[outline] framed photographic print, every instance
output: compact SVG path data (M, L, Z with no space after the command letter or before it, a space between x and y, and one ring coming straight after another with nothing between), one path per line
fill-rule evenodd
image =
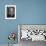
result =
M5 5L5 19L16 19L16 5Z

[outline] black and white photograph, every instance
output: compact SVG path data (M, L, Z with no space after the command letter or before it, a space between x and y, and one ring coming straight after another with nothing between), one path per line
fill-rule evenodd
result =
M5 5L5 19L16 19L16 5Z

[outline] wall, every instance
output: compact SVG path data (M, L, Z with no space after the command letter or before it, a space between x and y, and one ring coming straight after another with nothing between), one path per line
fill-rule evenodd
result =
M46 24L46 0L0 0L0 44L7 44L8 42L7 35L8 37L9 32L16 32L17 35L18 30L17 29L17 25L20 24ZM16 20L6 20L5 17L5 5L7 4L16 4L16 18L17 16ZM17 40L16 38L16 43L18 43Z

